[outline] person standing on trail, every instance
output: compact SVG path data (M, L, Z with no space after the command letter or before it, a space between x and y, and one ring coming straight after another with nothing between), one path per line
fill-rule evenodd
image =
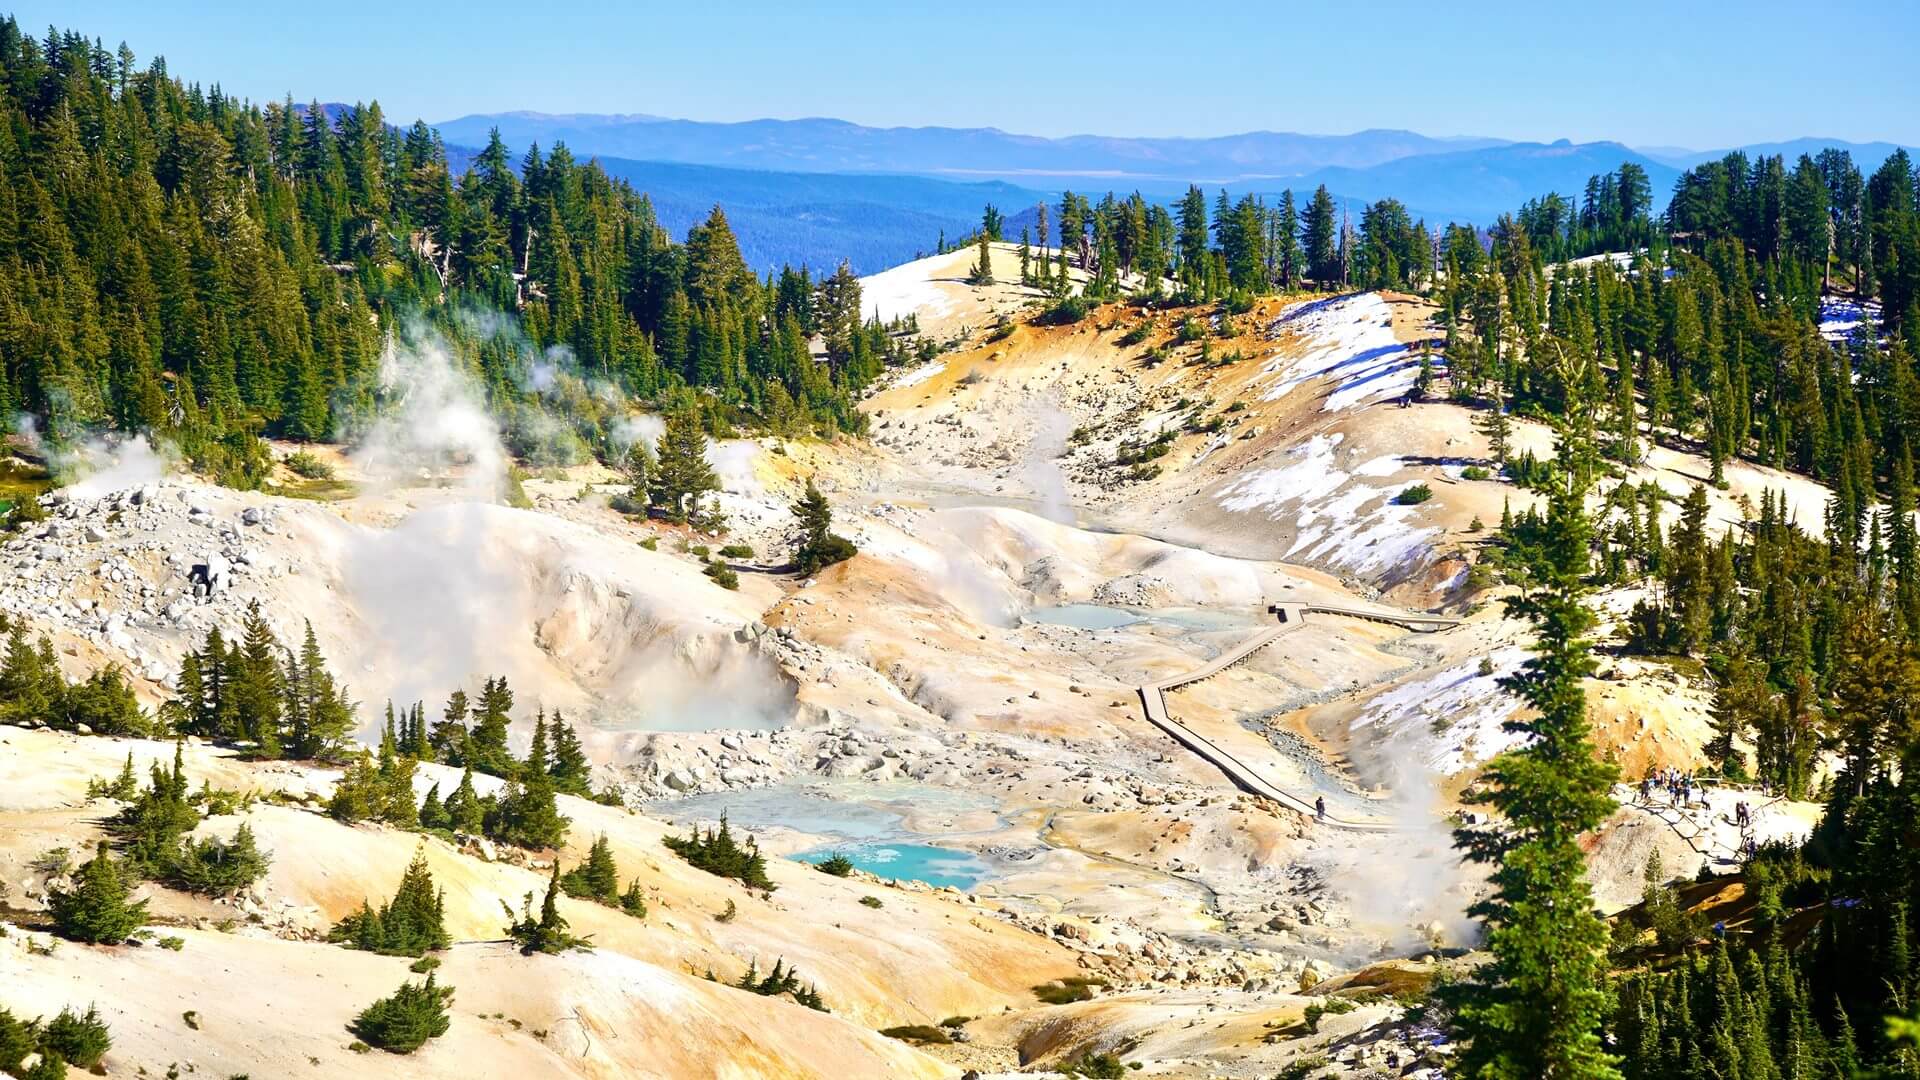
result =
M1317 820L1322 821L1326 820L1326 805L1324 796L1317 796L1315 804Z

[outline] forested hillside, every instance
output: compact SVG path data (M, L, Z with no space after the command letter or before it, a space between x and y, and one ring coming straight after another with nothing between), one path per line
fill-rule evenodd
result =
M140 67L133 54L68 31L35 39L9 19L0 25L0 410L36 415L59 437L107 425L154 432L230 483L256 483L266 463L258 437L344 438L379 405L382 344L400 321L417 318L439 327L503 413L531 431L544 410L535 363L663 405L701 403L713 421L828 431L859 426L850 398L900 345L880 327L861 327L857 285L849 271L817 282L803 269L762 281L748 267L718 206L678 244L664 232L647 198L558 146L511 161L496 139L455 177L440 138L423 124L392 127L376 103L338 111L244 102L170 77L162 59ZM566 417L593 443L601 417L576 407ZM474 313L517 314L511 334ZM810 361L808 337L823 337L829 362Z

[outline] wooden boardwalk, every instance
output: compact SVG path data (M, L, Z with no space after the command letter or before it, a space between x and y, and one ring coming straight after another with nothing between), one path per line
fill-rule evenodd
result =
M1333 608L1286 602L1270 605L1279 623L1258 633L1199 668L1137 688L1147 720L1190 751L1220 769L1238 788L1292 809L1329 826L1358 831L1390 831L1396 826L1384 820L1356 820L1318 816L1310 793L1307 798L1282 789L1265 778L1258 770L1171 716L1164 697L1167 692L1213 677L1301 627L1309 613L1331 614L1383 622L1418 631L1433 631L1457 625L1457 619L1359 609Z

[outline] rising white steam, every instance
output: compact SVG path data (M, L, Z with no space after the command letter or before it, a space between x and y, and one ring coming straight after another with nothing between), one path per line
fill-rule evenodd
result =
M484 395L475 379L460 367L445 339L429 327L416 323L389 337L379 361L381 410L359 434L352 458L368 476L386 482L409 481L457 470L467 491L489 498L500 489L506 476L507 458L502 446L500 425L486 408Z
M1057 523L1074 524L1075 512L1059 460L1066 452L1073 427L1072 419L1053 400L1037 402L1030 410L1030 429L1032 433L1026 457L1022 465L1022 474L1032 491L1042 516Z
M44 456L55 481L77 498L95 498L116 491L156 482L166 476L176 459L171 446L149 438L147 434L103 434L64 440L43 438L37 418L23 412L15 418L15 430L31 450Z

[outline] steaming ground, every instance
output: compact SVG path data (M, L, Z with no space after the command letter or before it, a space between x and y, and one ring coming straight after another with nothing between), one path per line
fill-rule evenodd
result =
M661 921L609 928L566 985L530 979L501 1007L550 1033L539 1041L461 1019L426 1075L511 1044L519 1071L717 1073L721 1062L778 1061L753 1074L817 1075L830 1046L839 1076L992 1074L1112 1048L1151 1075L1268 1076L1293 1058L1332 1049L1343 1071L1431 1066L1384 1005L1329 1019L1318 1037L1297 1026L1308 987L1322 994L1395 970L1430 973L1436 944L1469 945L1463 910L1480 886L1451 856L1448 815L1479 764L1510 743L1501 726L1516 706L1495 681L1523 656L1521 629L1486 605L1440 635L1321 615L1245 663L1169 697L1178 718L1288 790L1393 816L1394 834L1336 833L1243 794L1140 717L1135 686L1196 667L1267 624L1272 600L1466 610L1475 518L1495 522L1513 488L1461 476L1486 450L1465 412L1446 404L1394 407L1426 327L1412 301L1374 295L1259 307L1203 361L1164 315L1129 345L1140 317L1108 308L1078 326L980 333L1029 298L1017 286L965 287L963 254L889 270L868 300L921 313L923 327L974 337L871 397L872 442L727 441L711 451L732 533L722 539L624 516L608 506L620 480L599 466L544 471L525 481L531 509L499 505L506 467L498 427L431 338L404 338L382 361L392 412L325 456L341 473L328 501L222 491L137 465L63 491L47 525L7 544L0 607L52 633L70 675L119 661L155 696L185 649L259 599L284 640L312 625L369 721L387 698L437 709L449 690L504 673L516 691L522 740L538 707L579 725L606 783L646 806L637 816L570 802L577 849L603 829L648 877ZM262 839L286 855L253 904L267 914L238 937L196 932L189 946L246 978L361 986L367 975L304 936L365 894L382 894L413 841L280 807L253 812ZM727 813L780 855L851 841L936 843L976 855L987 875L967 896L901 889L876 916L823 876L776 859L779 900L731 925L712 922L725 892L657 847L662 818ZM118 764L124 744L24 732L6 742L0 877L19 882L38 849L85 840L84 777ZM1707 734L1704 691L1670 668L1616 660L1594 684L1599 737L1631 769L1692 762ZM1702 861L1670 823L1625 810L1596 841L1602 897L1631 897L1649 846L1682 872ZM813 478L861 555L809 581L760 571L786 559L789 500ZM835 1017L762 1003L686 975L784 955L820 981ZM470 936L497 937L494 897L521 892L532 871L436 848ZM231 786L328 788L327 772L243 764L199 747L194 762ZM187 1050L162 1022L180 1009L119 985L106 1000L154 1023L133 1044L147 1064ZM871 1037L871 1028L973 1015L967 1043L921 1052ZM1108 983L1093 1002L1045 1007L1028 988L1075 970ZM749 544L736 592L712 584L689 545ZM571 1055L554 1025L583 994L604 1062ZM622 994L682 1002L710 1041L691 1044ZM0 984L53 992L58 970L0 950ZM1643 472L1678 491L1696 461L1654 454ZM204 1054L235 1071L275 1072L236 1041ZM217 557L231 567L224 589L201 599L189 575ZM529 386L573 378L562 355L529 358ZM657 418L633 414L614 428L628 440L657 436ZM480 944L461 944L453 968L504 962ZM1439 495L1403 508L1391 496L1418 479ZM1115 459L1157 441L1166 448L1142 470ZM1774 478L1730 466L1735 496ZM188 993L212 998L226 984L209 968ZM995 274L1017 280L1010 251L1000 250Z

